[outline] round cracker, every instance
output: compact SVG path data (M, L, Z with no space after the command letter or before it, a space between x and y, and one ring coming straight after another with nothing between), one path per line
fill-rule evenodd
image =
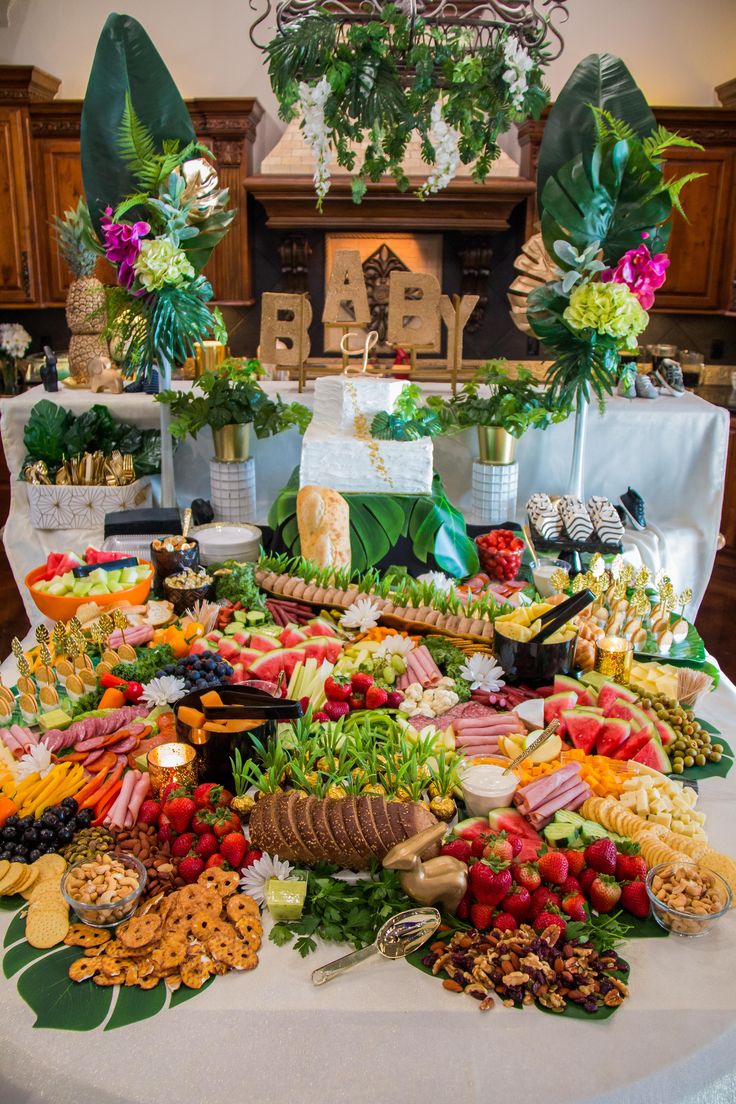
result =
M15 891L15 886L21 881L27 867L25 863L11 861L9 867L4 876L0 881L0 895L12 895Z
M60 879L66 869L67 865L66 861L60 854L44 854L37 859L32 865L38 872L39 878L44 880L52 878L56 878Z

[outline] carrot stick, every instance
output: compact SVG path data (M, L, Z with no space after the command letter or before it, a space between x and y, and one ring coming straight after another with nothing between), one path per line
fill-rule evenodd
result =
M96 816L92 823L95 827L101 825L115 802L122 786L122 780L118 780L107 796L101 799L94 809Z
M80 807L83 808L91 808L97 804L112 788L120 778L124 767L120 763L115 770L96 791L87 797Z
M108 771L116 764L116 757L114 752L110 751L105 753L92 763L87 765L87 769L93 773L98 773L102 770Z
M79 792L75 795L79 806L81 807L81 803L88 796L101 787L107 777L100 774L93 774L88 780Z

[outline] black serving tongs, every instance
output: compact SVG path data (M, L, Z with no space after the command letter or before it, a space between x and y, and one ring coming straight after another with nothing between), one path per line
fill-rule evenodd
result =
M205 706L201 707L207 720L251 719L285 721L292 719L299 719L302 715L302 710L299 701L285 700L276 700L272 703L250 704L246 701L209 707Z
M595 600L595 596L591 590L585 588L544 614L540 617L541 627L535 636L531 638L530 643L542 643L558 629L588 606Z

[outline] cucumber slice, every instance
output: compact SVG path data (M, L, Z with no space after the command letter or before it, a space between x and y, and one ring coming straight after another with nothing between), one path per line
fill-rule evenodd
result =
M564 809L556 811L554 818L554 823L565 823L574 825L578 828L587 823L584 817L575 812Z
M578 829L574 824L561 822L552 822L544 828L542 834L547 841L558 846L570 846L578 839Z
M261 624L266 621L266 615L264 612L256 610L246 612L245 617L246 624L253 625ZM238 616L238 612L242 611L236 611L236 617Z

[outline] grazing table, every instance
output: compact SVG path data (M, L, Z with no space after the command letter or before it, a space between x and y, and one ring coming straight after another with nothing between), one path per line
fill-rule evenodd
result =
M610 398L604 416L592 409L588 421L585 466L586 494L606 495L616 503L629 484L645 498L649 528L642 533L627 529L625 544L637 546L643 560L654 572L663 566L671 575L676 591L691 585L694 595L690 617L699 605L712 570L722 505L729 430L728 412L688 393L678 399L662 395L655 401ZM55 395L37 387L0 403L2 438L11 478L11 509L3 537L14 576L19 580L46 559L47 552L102 542L102 530L34 530L30 525L25 485L17 479L24 461L23 428L34 405L42 398L49 398L78 414L97 401L110 407L115 416L147 429L159 425L159 408L149 394L108 395L63 388ZM573 418L544 430L530 430L520 440L517 451L519 466L518 516L531 493L541 490L557 495L567 488L573 437ZM270 506L300 460L301 438L295 429L274 437L255 442L257 518L242 520L265 521ZM472 462L477 456L477 440L473 430L435 440L435 468L443 479L449 499L472 520ZM209 460L212 455L211 432L206 428L195 440L187 439L178 446L175 457L177 497L183 507L195 497L209 498ZM310 384L300 397L295 382L264 383L267 392L313 405L314 390ZM444 384L424 384L425 394L448 392ZM32 623L40 617L28 595L23 596ZM178 382L174 387L187 390L192 384Z

